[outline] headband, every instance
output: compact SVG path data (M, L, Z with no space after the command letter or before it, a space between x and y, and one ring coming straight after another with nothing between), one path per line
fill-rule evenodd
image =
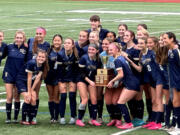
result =
M42 34L46 35L46 30L44 28L40 27L39 26L36 30L36 32L40 33L44 33Z

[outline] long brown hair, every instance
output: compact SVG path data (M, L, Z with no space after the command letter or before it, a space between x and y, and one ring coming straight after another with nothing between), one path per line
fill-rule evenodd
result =
M38 50L38 41L36 36L34 39L32 52L34 53L32 54L37 54Z
M140 39L144 41L147 46L147 38L143 37L141 38L137 39L139 40ZM140 62L143 54L142 50L139 55L139 60ZM147 48L147 47L146 46L146 48Z
M46 58L46 60L43 64L43 71L42 78L45 79L49 70L48 57L48 56L47 52L41 49L38 49L37 54L37 56L40 52L41 53L45 54Z
M72 43L73 47L72 49L75 56L78 61L79 59L79 57L77 48L76 48L74 40L71 38L67 38L65 39L70 39Z

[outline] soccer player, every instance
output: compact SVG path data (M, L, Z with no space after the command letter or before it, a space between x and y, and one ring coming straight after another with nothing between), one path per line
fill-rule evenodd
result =
M96 121L97 113L97 95L95 81L95 77L97 68L101 68L102 65L98 54L99 49L97 45L95 44L89 44L88 50L88 54L86 54L82 56L79 62L80 74L79 72L80 77L80 80L78 80L77 87L79 91L81 99L81 102L79 106L78 113L78 118L76 121L76 125L81 126L85 126L85 125L82 120L84 116L87 102L88 102L89 97L90 98L92 105L91 107L92 111L92 118L91 123L96 126L100 126L101 124Z
M20 108L20 98L18 94L17 95L17 90L15 87L15 83L17 75L19 71L26 61L27 57L26 58L27 52L27 48L24 44L26 39L25 34L23 31L16 31L14 39L14 43L10 44L5 48L3 56L7 56L7 58L4 69L3 74L3 78L5 85L6 92L7 94L6 111L7 116L6 123L10 123L11 121L11 112L12 106L13 92L13 88L15 91L16 96L15 101L15 112L14 121L17 122L17 120Z
M3 53L4 55L4 51L7 46L7 44L3 42L4 38L4 32L0 31L0 66L1 64L1 60L4 58Z
M50 48L50 44L46 41L45 40L46 33L46 29L42 27L38 27L37 29L36 27L36 31L35 38L30 38L28 41L28 60L35 59L37 55L37 51L40 49L45 50L47 53ZM39 96L40 86L42 82L43 81L40 81L36 88L37 95L36 106L36 115L37 115L39 104Z
M106 36L108 32L108 30L102 28L100 18L98 15L92 15L90 18L90 23L91 27L92 28L88 29L89 34L91 31L98 31L99 33L99 40L101 44L102 42L102 41Z
M66 124L66 121L64 116L65 114L66 105L67 91L69 91L69 99L70 103L71 117L69 123L70 124L75 124L76 112L76 79L78 72L78 63L79 59L78 52L75 46L74 41L74 40L70 38L66 38L64 42L64 49L60 52L58 54L57 61L58 65L59 79L58 85L59 85L60 94L60 98L59 109L61 118L60 120L60 124Z
M36 94L35 89L40 81L41 81L41 78L45 78L47 74L48 70L48 65L47 54L46 52L42 50L38 50L36 59L33 59L29 61L25 64L24 65L19 72L16 79L16 84L18 91L18 93L22 95L24 99L24 102L22 108L22 119L21 124L26 125L31 125L29 124L35 125L37 124L35 120L33 119L37 116L35 116L36 102L37 92ZM27 115L28 117L30 119L27 119Z
M87 53L89 42L89 34L87 30L81 30L79 34L78 42L77 40L75 43L75 45L78 51L78 53L79 57L83 56L86 52Z
M49 70L46 78L45 79L46 87L48 92L49 98L48 104L49 108L49 111L51 116L50 123L56 123L58 119L59 111L59 93L58 80L58 76L56 66L55 64L57 59L57 56L60 51L62 47L62 45L63 39L61 35L57 34L53 37L51 48L49 52L48 51L48 56Z
M120 111L117 105L117 102L119 98L122 88L122 87L119 80L116 80L118 81L114 81L116 82L114 83L112 88L106 88L105 94L104 94L106 105L106 107L110 117L110 120L108 124L106 125L109 126L120 126L122 123L121 118L122 116ZM115 57L113 57L114 51L118 51L116 53L117 55L120 51L120 49L121 49L119 44L115 42L112 42L114 43L109 44L107 49L108 49L106 53L106 54L102 52L100 55L101 56L108 56L107 68L112 69L114 69L114 74L117 75L117 71L116 71L114 63ZM118 48L116 48L110 44L113 44L117 47ZM104 38L103 42L104 44L104 40L105 40ZM110 49L109 47L110 45Z
M133 124L132 124L128 109L126 105L126 103L136 95L140 89L139 85L139 80L133 73L128 62L127 61L124 56L118 56L119 52L116 50L119 50L118 46L114 45L116 44L111 44L109 47L109 54L112 54L115 59L115 61L114 62L117 73L117 75L109 82L107 86L108 88L112 88L115 81L122 79L123 86L124 86L121 93L117 103L118 103L118 108L119 108L121 113L124 118L125 122L125 124L118 126L117 127L117 128L124 129L128 129L133 128Z
M170 84L169 89L173 91L173 101L174 113L177 124L177 129L174 129L174 131L168 133L171 134L179 134L180 132L180 100L180 91L179 93L180 87L180 82L179 84L180 78L180 51L179 51L175 34L171 32L166 32L163 36L164 45L169 47L168 55L168 59L169 77Z
M124 43L124 39L123 39L125 31L126 31L128 30L128 26L125 24L119 24L118 29L118 36L116 41L122 45L122 47L126 45L126 43Z
M109 31L106 36L106 38L108 38L112 41L110 42L115 42L116 40L116 33L112 31Z

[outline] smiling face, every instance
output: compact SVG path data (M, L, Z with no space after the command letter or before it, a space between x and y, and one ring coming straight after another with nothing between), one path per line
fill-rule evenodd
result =
M53 40L53 44L55 49L57 49L61 48L62 40L59 36L55 36Z
M119 50L112 42L109 46L108 51L108 53L109 55L114 57L118 54Z
M160 47L163 47L164 45L163 36L162 34L159 38L159 43Z
M147 46L149 50L152 50L155 46L155 44L152 38L148 38L147 41Z
M73 49L74 45L72 40L70 39L66 39L64 42L64 49L67 51L71 51Z
M23 44L24 42L24 35L21 33L17 33L15 36L15 44L19 46Z
M141 39L138 39L138 45L137 45L140 50L142 50L146 49L146 45L145 40Z
M99 39L98 33L96 32L91 32L89 36L89 42L92 43L98 43Z
M107 39L104 39L102 43L102 47L103 51L107 51L110 43Z
M91 22L90 20L91 29L96 30L97 30L100 24L100 21L96 21L92 20Z
M114 42L116 38L112 32L107 33L107 36L105 37L109 38L112 42Z
M80 31L79 36L78 42L79 41L81 43L85 43L88 39L88 33L84 31Z
M163 42L165 46L166 46L170 45L173 41L172 38L171 40L167 34L164 34L163 37Z
M46 53L44 52L38 52L36 59L37 63L41 65L42 64L46 61Z
M133 40L133 37L132 37L130 32L128 31L127 30L124 34L124 35L123 39L125 43L127 43Z
M43 29L39 29L39 27L36 31L36 35L35 36L39 43L43 42L46 34L44 30Z
M99 51L95 48L91 46L89 46L88 49L88 54L90 58L92 58L96 57L96 55L98 52Z
M123 37L126 30L125 26L121 25L120 27L119 25L118 32L119 37Z

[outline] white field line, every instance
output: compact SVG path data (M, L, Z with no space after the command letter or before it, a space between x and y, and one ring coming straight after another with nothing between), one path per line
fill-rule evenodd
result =
M6 94L6 92L1 92L0 95L2 95Z
M106 10L102 11L99 11L95 10L97 11L93 10L69 10L71 11L66 11L64 12L73 13L94 13L109 14L126 14L124 15L128 14L132 14L147 15L180 15L180 13L178 12L147 12L133 11L104 11Z
M123 134L137 130L143 127L140 126L138 127L137 127L130 129L122 131L116 133L110 134L113 135L119 135Z
M17 29L19 28L15 29L11 29L1 30L4 31L10 31L23 30L36 29L38 27L31 27L27 28L21 28ZM64 28L64 25L52 25L50 26L46 26L46 28L49 28L63 26Z
M162 31L152 32L149 34L157 34L166 32L170 31L173 32L180 31L180 29L176 29L174 30L170 30Z

